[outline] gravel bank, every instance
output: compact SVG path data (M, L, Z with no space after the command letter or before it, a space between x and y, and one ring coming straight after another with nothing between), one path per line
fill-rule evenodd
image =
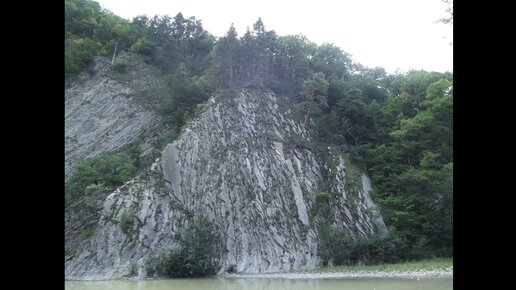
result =
M444 268L429 270L421 270L405 271L397 270L387 271L381 270L373 271L373 270L342 272L309 273L304 272L292 273L280 273L258 274L229 274L223 275L223 277L230 278L271 278L294 279L328 279L351 278L416 278L445 277L453 277L453 267Z

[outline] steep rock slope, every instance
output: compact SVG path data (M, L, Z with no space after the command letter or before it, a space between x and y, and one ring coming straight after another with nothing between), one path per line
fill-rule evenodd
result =
M331 204L332 228L346 231L351 236L360 237L385 233L385 226L368 192L370 187L368 178L353 167L344 154L328 149L328 157L324 162L307 147L294 142L301 135L302 144L311 142L311 132L302 126L299 117L295 117L286 99L265 91L243 91L236 94L220 94L213 97L207 110L185 128L179 139L168 145L150 169L118 189L106 198L98 224L91 238L66 261L66 279L99 279L118 278L137 270L139 278L147 276L145 262L148 257L175 245L175 237L184 230L191 215L203 215L213 221L224 242L220 263L220 273L232 267L242 273L260 273L316 267L319 262L317 251L318 240L317 231L318 217L314 214L315 194L323 182L322 169L329 173L326 182L335 194ZM131 230L122 230L120 221L125 217L133 216Z
M129 54L121 54L117 61L125 66L123 71L115 71L111 65L111 60L104 57L96 57L89 71L81 74L75 79L69 80L65 89L65 186L74 174L74 167L78 161L96 156L103 153L115 151L119 148L130 143L137 144L140 156L139 161L148 164L152 163L158 143L159 133L163 128L160 124L160 117L148 106L144 106L134 100L136 95L147 87L158 87L162 85L159 76L150 69L137 55ZM91 196L81 193L77 193L71 198L67 197L67 202L65 210L65 259L69 258L87 239L98 221L98 209L102 208L106 195Z
M110 71L110 59L103 57L96 57L90 74L84 72L77 80L72 82L65 90L65 183L69 180L72 175L75 164L79 161L105 152L109 152L136 140L143 132L158 125L159 117L156 113L132 101L131 96L140 88L151 85L156 85L157 80L148 72L149 68L140 60L131 58L131 75L127 75L131 81L120 81L115 79Z

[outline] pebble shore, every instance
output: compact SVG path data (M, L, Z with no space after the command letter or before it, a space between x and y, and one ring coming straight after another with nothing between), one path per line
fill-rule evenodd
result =
M394 270L387 271L381 270L373 270L341 272L335 272L313 273L306 272L288 273L276 273L254 274L229 274L223 275L223 277L230 278L270 278L293 279L328 279L351 278L428 278L437 277L441 278L448 277L453 277L453 267L447 267L445 268L426 270L414 270L410 271Z

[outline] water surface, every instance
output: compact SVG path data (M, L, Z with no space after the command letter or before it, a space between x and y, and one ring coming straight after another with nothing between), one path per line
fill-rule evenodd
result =
M280 279L258 278L218 278L176 279L133 281L97 281L93 282L79 281L65 281L65 290L95 290L99 289L108 290L172 290L176 289L195 290L215 289L216 290L333 290L337 289L342 290L390 290L394 289L399 290L444 290L453 289L453 282L452 278L435 278L403 279L392 278L386 279L374 278L323 279Z

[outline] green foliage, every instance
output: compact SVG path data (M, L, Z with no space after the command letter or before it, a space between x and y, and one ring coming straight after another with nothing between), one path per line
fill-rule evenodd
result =
M65 0L65 76L69 77L73 76L87 68L91 62L94 56L102 55L105 56L113 54L115 46L117 46L117 50L122 51L130 46L129 36L131 28L131 24L126 20L111 13L110 11L102 9L97 2L89 0Z
M102 183L98 183L100 184L89 184L84 190L86 194L86 195L95 197L107 191L109 191L109 188L104 185L106 184Z
M328 84L323 73L315 73L311 78L304 81L302 86L303 92L302 96L303 98L297 106L298 110L303 113L304 116L303 127L307 127L306 126L308 119L314 115L319 117L328 107L327 98ZM301 135L299 134L296 142L296 146L300 146Z
M327 106L327 101L325 97L327 94L329 83L327 82L323 73L315 73L311 79L308 79L303 82L303 86L304 94L309 98L316 100L324 106Z
M315 198L317 214L323 218L319 227L320 251L323 262L333 257L335 263L353 264L361 261L366 263L387 261L388 259L401 260L438 256L449 256L453 254L453 149L453 86L451 75L412 70L405 75L383 76L374 81L366 69L362 75L353 76L348 81L331 79L328 94L329 113L321 116L314 116L319 134L319 142L341 146L346 142L345 148L350 154L350 158L367 170L374 186L374 198L381 205L383 218L391 230L391 236L384 239L352 240L343 233L335 233L329 226L328 208L323 196ZM389 94L370 88L372 81L384 85Z
M319 227L319 248L320 256L324 266L331 260L334 265L349 265L366 264L389 263L402 261L399 255L400 249L404 248L404 242L393 230L386 237L372 236L365 238L352 238L345 233L340 231L332 230L325 221Z
M180 247L176 247L168 250L160 256L156 271L160 275L170 277L187 277L192 275L193 271L187 257L187 252Z
M325 220L331 220L331 209L330 200L332 196L331 194L327 192L315 191L314 194L316 198L315 201L315 205L314 207L315 211L313 212L313 216L318 216L324 219Z
M384 144L376 146L367 151L371 161L369 168L377 197L382 207L382 212L387 224L394 226L407 245L400 253L401 257L410 259L423 257L452 255L453 177L452 169L453 165L453 101L451 80L445 75L426 74L419 71L416 75L410 72L408 80L401 80L407 85L401 86L400 96L405 97L408 93L415 94L425 93L419 107L421 111L407 115L403 113L403 106L388 108L393 111L397 110L400 114L399 122L391 123L389 135ZM430 83L427 79L436 80ZM391 96L392 101L397 97ZM395 115L389 112L390 117ZM414 83L420 84L414 87ZM404 90L408 90L404 95Z
M452 86L452 82L445 78L443 78L431 84L427 87L426 94L426 100L430 100L443 97L448 95L453 92L451 92Z
M162 150L164 149L167 144L171 143L177 138L178 134L176 130L170 130L160 136L159 143L160 141L159 149Z
M128 210L122 214L120 222L120 226L124 234L129 235L133 234L134 230L135 214L133 210L130 209Z
M217 261L218 253L220 246L220 238L215 229L213 224L206 218L202 216L195 216L190 221L190 225L182 235L178 242L178 246L168 250L159 256L155 271L160 275L170 277L179 277L202 276L211 275L215 274L218 265Z
M129 275L130 276L136 276L138 273L137 265L136 262L132 262L130 266Z
M87 67L91 62L94 56L101 54L103 52L101 44L87 37L85 38L70 38L65 41L65 76L72 75L79 72Z
M184 64L180 64L175 74L168 77L167 86L169 89L169 94L165 96L158 110L158 111L163 117L163 122L174 129L177 135L180 131L181 127L195 116L198 105L207 100L209 93L204 79L196 76L191 76L189 72Z
M136 173L139 163L139 152L137 148L133 146L128 146L116 152L105 153L93 158L83 160L78 162L76 167L76 171L67 186L66 191L67 200L71 199L77 194L82 191L89 195L94 194L98 195L100 193L112 190L121 185L126 181L130 180Z
M226 272L229 274L236 273L237 271L235 265L231 265L231 267L230 265Z
M313 69L317 72L321 72L329 78L333 78L340 79L345 77L349 74L348 69L351 62L349 55L343 52L342 49L332 44L325 43L318 47L314 56L312 60L313 64Z
M331 215L330 193L316 195L315 214L322 218L321 235L330 249L336 250L323 255L339 257L342 263L352 263L360 259L375 259L382 254L403 259L452 255L453 177L453 74L410 70L402 74L387 75L382 68L367 68L352 62L349 55L333 44L318 45L301 36L277 36L273 30L267 30L260 17L240 38L232 25L224 37L218 40L202 28L201 22L193 17L186 19L180 12L175 16L139 16L127 21L101 8L98 3L88 0L65 0L65 76L69 77L87 69L95 55L112 56L116 45L119 52L130 51L141 55L147 63L158 69L165 85L145 89L135 95L133 99L161 113L164 126L170 130L160 138L161 147L176 138L185 124L205 109L205 102L215 89L268 88L290 97L304 118L305 127L312 126L308 119L314 120L317 137L309 142L302 142L298 136L291 136L292 141L297 146L312 150L322 156L327 155L327 145L350 154L349 158L371 177L374 188L374 198L381 206L385 222L396 234L391 242L395 247L382 248L386 240L374 241L364 247L365 241L348 240L344 234L334 234L324 223ZM123 152L105 154L79 162L76 174L67 187L67 198L83 191L90 195L100 194L122 184L134 175L138 166L137 154ZM124 74L127 68L119 58L111 69L120 75ZM324 178L321 190L329 190L323 185L333 177L327 172L323 172ZM174 254L175 259L189 259L182 251ZM344 246L350 250L339 254L337 249ZM387 248L394 252L387 255Z
M236 77L238 66L239 59L240 42L237 37L237 33L232 23L226 35L218 40L217 44L214 48L213 54L218 65L213 67L213 70L210 75L212 82L222 81L223 82L227 81L227 87L231 88Z
M369 264L374 263L396 262L400 260L399 252L404 246L404 242L397 234L395 230L391 230L387 236L383 237L373 235L366 238L352 238L348 233L338 230L333 229L330 224L333 223L334 219L331 213L331 200L335 199L335 193L317 191L313 193L316 197L314 215L318 221L317 226L319 240L318 247L318 252L324 266L331 261L335 265L353 265L361 263Z
M159 261L160 257L154 252L150 252L145 260L144 264L145 270L147 274L148 277L153 277L156 272L157 267L158 269Z
M143 56L144 56L147 61L151 62L154 60L156 53L156 46L146 37L143 37L139 38L134 42L130 48L131 51L139 54Z
M87 238L92 236L94 232L94 228L92 227L87 227L89 228L85 228L83 231L84 236Z
M128 73L127 72L127 68L128 66L126 62L122 60L118 59L117 60L111 67L111 71L112 70L117 73L122 74Z

